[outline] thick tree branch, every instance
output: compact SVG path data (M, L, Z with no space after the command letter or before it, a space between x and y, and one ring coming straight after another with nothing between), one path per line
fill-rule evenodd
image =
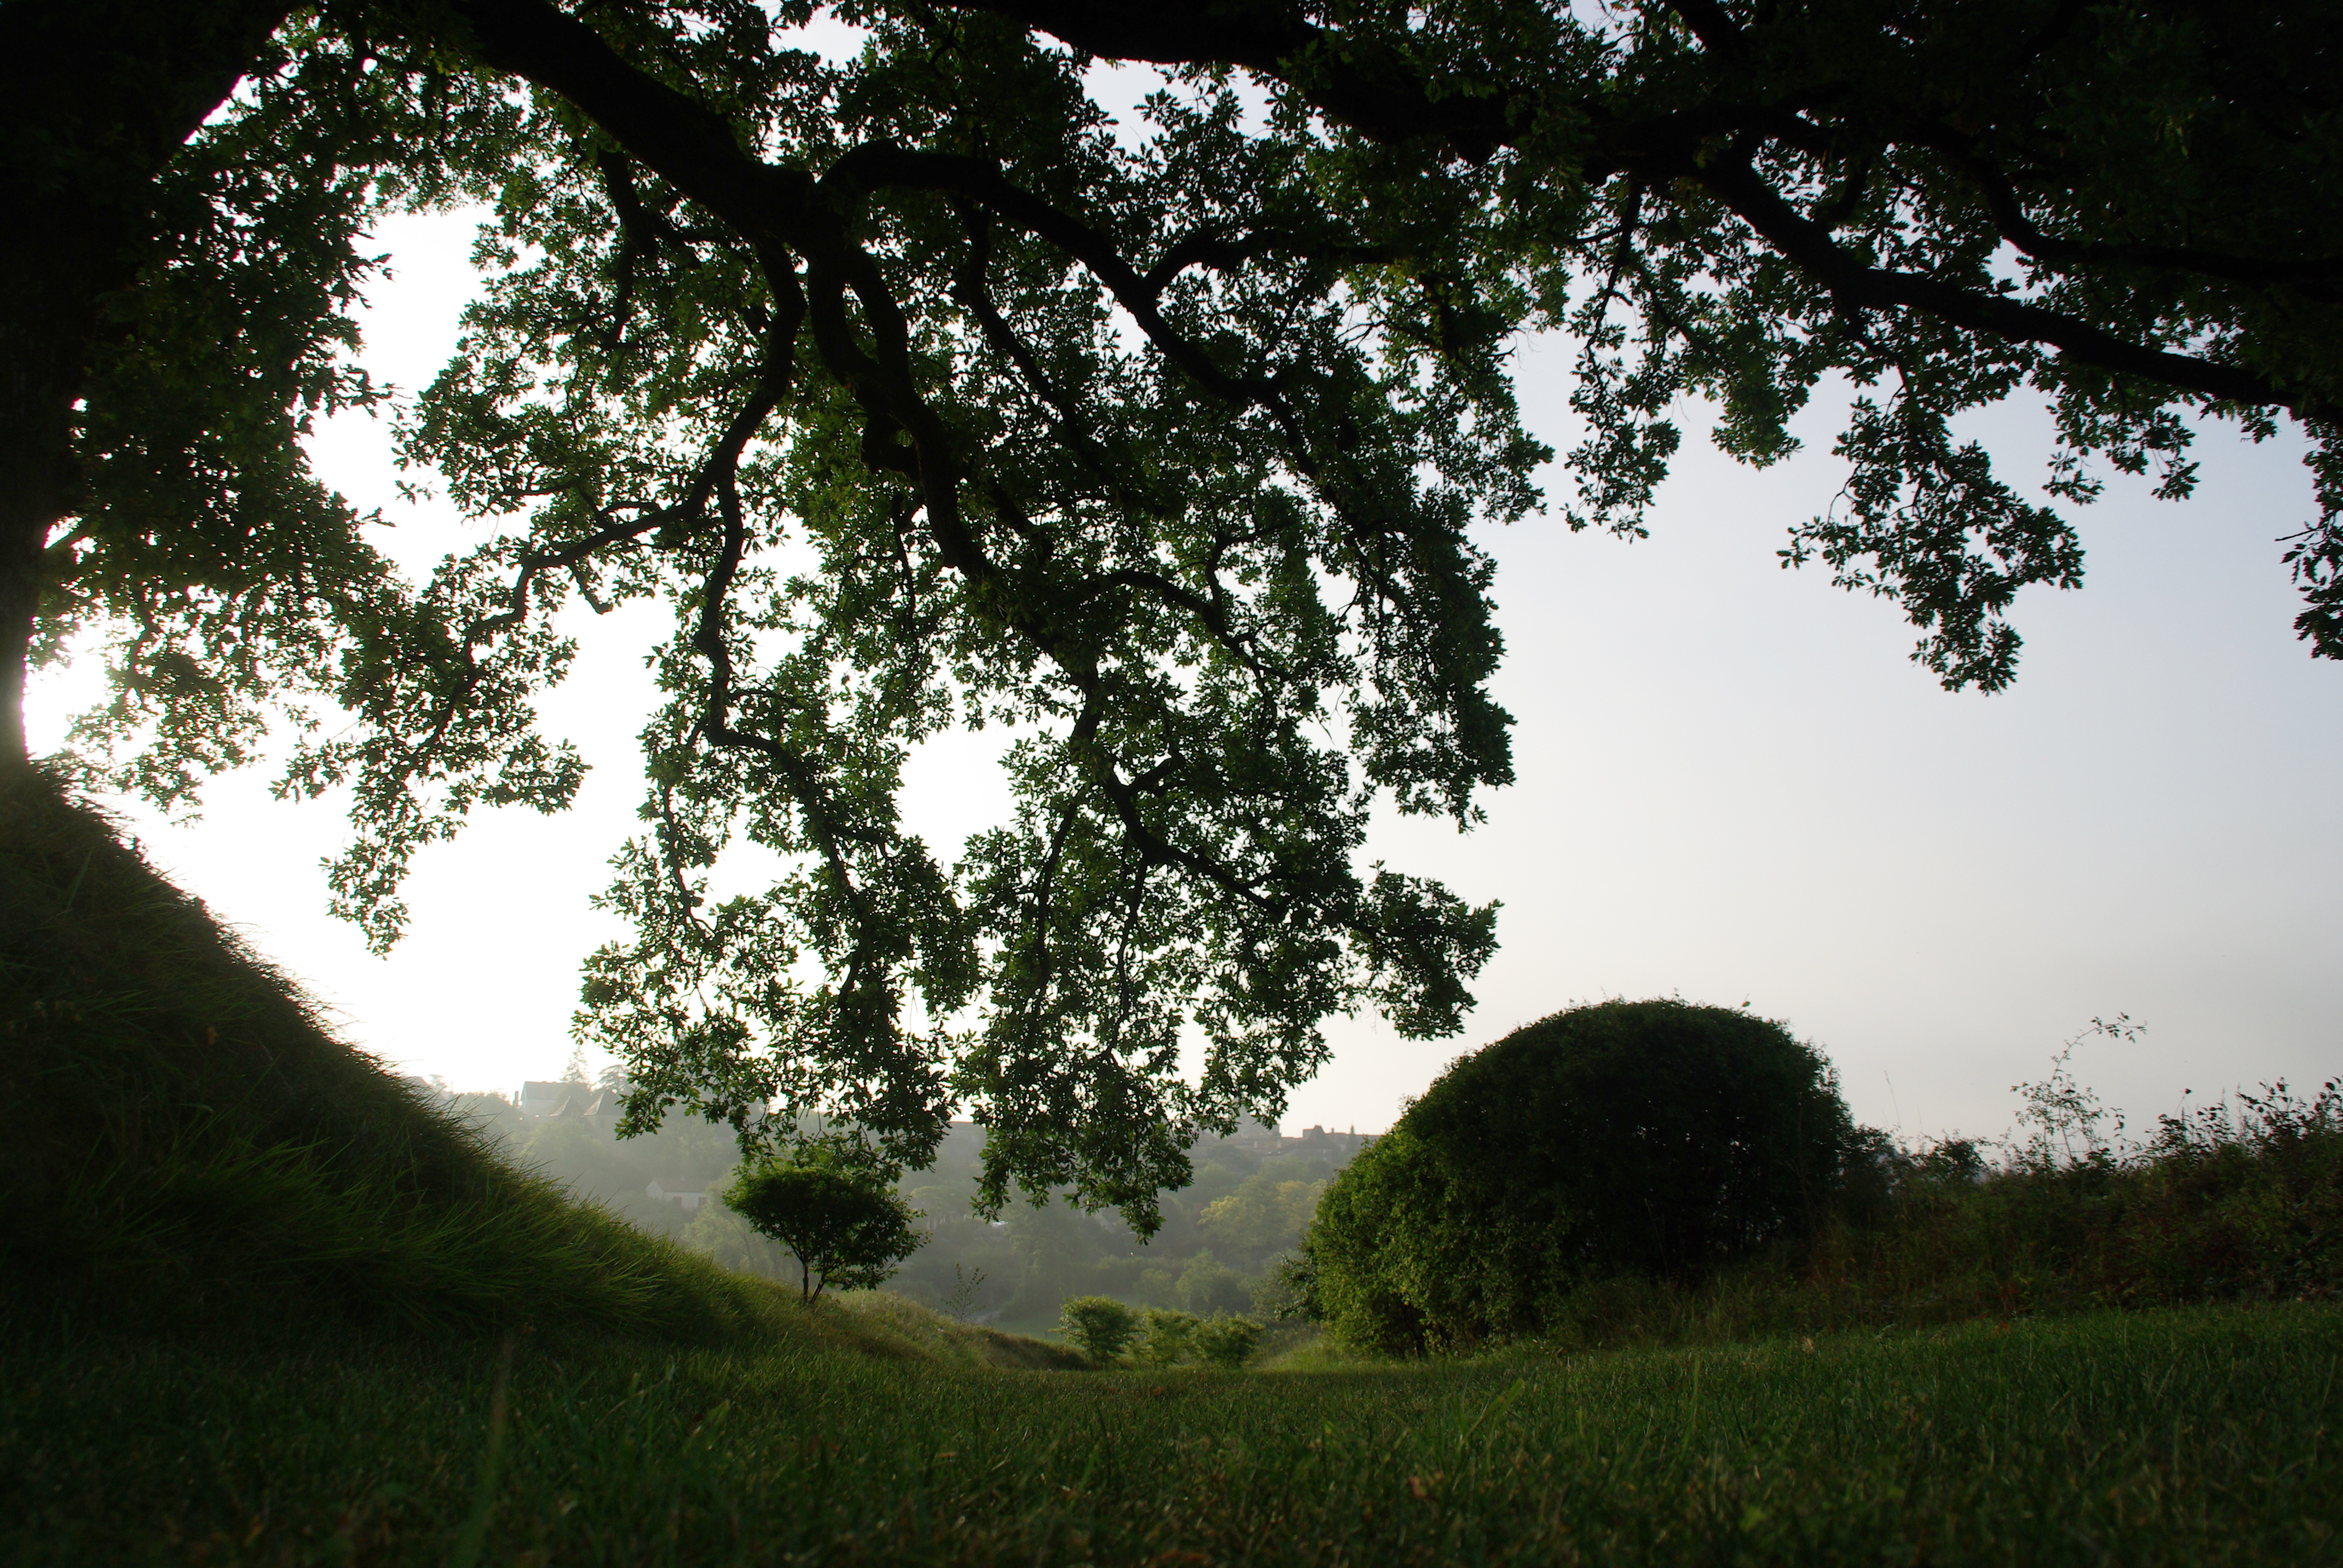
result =
M1918 309L1956 327L2015 343L2044 343L2092 367L2150 380L2220 401L2244 406L2282 406L2307 418L2324 417L2324 408L2247 369L2123 340L2077 317L2002 296L1957 287L1918 275L1872 266L1838 244L1828 228L1800 213L1745 163L1717 160L1694 176L1724 198L1757 234L1847 305L1873 308L1896 307Z
M49 533L72 512L82 478L73 452L75 411L102 339L106 297L130 286L155 249L155 184L166 164L221 104L292 7L283 0L210 0L158 7L134 0L12 0L0 10L0 212L6 213L11 242L0 246L0 776L27 763L23 694L36 616L50 576Z
M1998 167L1966 146L1966 139L1946 132L1931 138L1974 181L2001 236L2035 260L2063 269L2107 265L2196 275L2255 285L2291 286L2308 296L2331 302L2343 298L2343 257L2284 257L2243 256L2193 247L2076 241L2046 233L2026 214L2018 191Z
M2243 407L2284 407L2307 419L2331 420L2336 413L2320 400L2241 368L2124 339L2071 315L1868 265L1834 242L1829 226L1800 214L1743 161L1704 159L1704 143L1749 130L1814 151L1830 148L1829 134L1795 115L1799 101L1779 97L1765 104L1722 102L1645 119L1622 119L1598 100L1580 105L1594 126L1575 167L1551 177L1594 182L1634 167L1654 179L1688 178L1711 190L1768 243L1848 303L1917 309L1958 327L2016 344L2044 343L2086 365ZM1396 143L1422 136L1444 136L1463 150L1515 145L1522 133L1503 96L1431 95L1426 85L1377 45L1318 29L1292 15L1252 11L1234 22L1208 0L1172 0L1149 5L1078 5L1070 0L952 0L957 5L1007 15L1093 55L1170 64L1227 62L1286 83L1333 118L1378 141ZM1749 38L1713 0L1690 0L1674 7L1715 52L1747 49ZM2104 260L2227 277L2252 268L2196 254L2139 247ZM1837 95L1825 85L1817 85L1810 104Z

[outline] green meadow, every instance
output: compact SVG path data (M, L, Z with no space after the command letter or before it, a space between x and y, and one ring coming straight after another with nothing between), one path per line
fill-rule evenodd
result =
M1544 1342L1408 1363L1361 1360L1292 1336L1245 1372L1094 1370L1064 1347L955 1322L885 1292L814 1304L574 1201L331 1037L299 995L81 809L41 790L1 799L0 1097L15 1185L0 1214L0 1563L271 1564L1572 1563L2295 1563L2337 1558L2343 1503L2333 1445L2343 1312L2327 1304L2340 1188L2324 1110L2257 1143L2179 1143L2157 1165L2046 1171L2035 1182L1913 1186L1906 1223L1680 1295L1598 1289Z
M1051 1371L986 1364L970 1337L890 1301L821 1306L752 1342L704 1347L539 1333L446 1343L287 1334L264 1348L51 1330L8 1339L0 1442L0 1559L15 1563L1413 1563L1417 1562L2296 1563L2337 1558L2343 1493L2334 1445L2343 1313L2318 1305L2100 1315L1704 1349L1505 1357L1405 1366L1321 1364L1234 1373Z

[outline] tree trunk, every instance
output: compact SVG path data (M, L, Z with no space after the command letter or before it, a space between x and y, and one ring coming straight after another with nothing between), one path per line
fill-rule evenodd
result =
M65 438L72 398L55 376L43 374L41 345L28 341L25 293L8 268L0 270L0 779L23 769L29 757L23 705L29 649L42 588L45 545L54 526L65 515L70 451Z
M26 661L42 598L58 568L45 558L52 532L75 510L80 487L72 449L75 416L109 297L133 283L155 239L151 187L170 157L224 101L291 7L283 0L11 0L0 13L0 778L21 771L29 759L23 710Z

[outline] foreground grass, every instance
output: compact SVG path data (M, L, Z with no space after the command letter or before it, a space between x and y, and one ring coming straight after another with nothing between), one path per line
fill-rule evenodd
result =
M2331 1447L2343 1313L2318 1306L2088 1317L1744 1347L1282 1373L1056 1373L957 1368L923 1356L850 1353L809 1332L759 1346L678 1351L624 1342L329 1343L271 1354L49 1332L0 1346L0 1561L22 1562L689 1563L749 1562L1567 1562L2300 1563L2337 1557L2343 1489Z

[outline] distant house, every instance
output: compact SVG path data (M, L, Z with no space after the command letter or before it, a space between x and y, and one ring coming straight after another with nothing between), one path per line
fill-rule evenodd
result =
M522 1121L535 1121L562 1114L573 1101L581 1108L596 1093L590 1085L577 1082L531 1081L524 1082L515 1103Z
M695 1213L708 1195L704 1189L689 1191L672 1190L656 1178L645 1188L647 1195L654 1201L674 1201L688 1214Z
M1353 1128L1346 1131L1330 1130L1314 1125L1304 1130L1300 1138L1290 1138L1281 1141L1286 1146L1302 1151L1327 1150L1336 1152L1344 1160L1354 1156L1365 1146L1374 1141L1373 1135L1362 1135Z
M617 1125L624 1111L624 1091L618 1088L604 1087L596 1090L583 1104L580 1113L588 1123L606 1136L615 1136Z
M1372 1140L1357 1133L1355 1127L1347 1131L1330 1130L1317 1124L1304 1129L1297 1135L1282 1135L1279 1125L1249 1116L1241 1118L1235 1131L1221 1141L1225 1145L1265 1156L1282 1153L1303 1153L1321 1154L1331 1151L1347 1159Z
M524 1083L515 1102L519 1120L527 1122L559 1119L579 1120L606 1138L613 1137L623 1110L624 1087L598 1087L577 1081L530 1081Z

